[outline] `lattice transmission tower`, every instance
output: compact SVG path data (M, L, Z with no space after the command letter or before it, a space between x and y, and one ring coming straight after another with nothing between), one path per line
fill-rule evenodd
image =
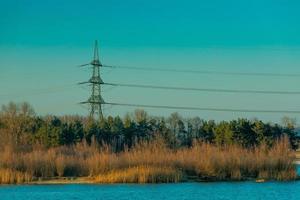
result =
M89 84L91 88L91 95L88 99L87 101L81 102L81 104L87 104L89 105L90 113L90 117L91 117L95 119L102 119L103 117L102 108L102 104L106 104L101 95L101 85L104 84L104 83L100 76L100 69L102 65L99 59L98 48L98 43L96 39L95 43L94 52L94 57L92 61L90 63L82 65L80 66L87 66L91 65L92 67L92 76L88 81L79 83L80 84Z

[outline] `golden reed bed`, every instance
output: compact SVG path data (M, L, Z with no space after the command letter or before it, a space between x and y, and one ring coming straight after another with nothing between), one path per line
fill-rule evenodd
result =
M272 148L262 145L254 148L248 149L243 148L236 145L218 146L199 142L195 142L191 148L169 149L160 139L150 142L143 142L136 145L133 149L118 153L112 152L108 146L100 148L94 144L90 146L83 143L75 146L69 146L47 149L36 147L28 151L16 150L9 147L5 148L0 154L0 184L15 184L36 182L40 180L54 179L64 177L88 177L88 182L95 183L147 183L178 182L193 178L193 180L205 180L209 181L228 180L244 180L253 179L276 180L293 180L297 178L296 167L293 162L295 158L295 154L289 147L288 139L284 138L276 142Z

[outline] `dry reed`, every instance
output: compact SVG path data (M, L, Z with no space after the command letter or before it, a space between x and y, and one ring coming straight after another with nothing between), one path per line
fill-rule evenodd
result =
M102 183L129 182L145 183L152 182L176 182L186 178L192 178L202 180L240 180L262 178L262 179L283 180L292 180L296 178L296 168L293 163L294 159L294 152L290 150L287 137L276 142L272 148L268 148L264 145L250 149L246 149L235 145L223 146L217 146L199 142L195 142L192 147L174 150L167 147L160 139L149 142L144 142L137 144L134 148L118 153L112 152L109 147L105 146L100 148L93 145L79 144L74 146L53 148L49 149L35 148L31 151L25 152L20 152L8 147L0 152L0 183L16 183L29 182L41 178L66 177L94 177L96 182Z
M101 174L95 177L95 182L98 183L162 183L177 182L181 181L182 177L182 172L173 168L167 167L142 166L136 166L138 167L134 167L121 170L113 170L105 174Z

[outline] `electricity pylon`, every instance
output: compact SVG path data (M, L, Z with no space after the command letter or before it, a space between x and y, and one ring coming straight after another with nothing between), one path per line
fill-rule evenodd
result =
M82 65L80 66L86 66L91 65L93 71L92 76L89 80L89 81L78 83L81 84L89 84L91 87L91 95L88 99L87 101L81 102L81 104L89 104L90 110L90 117L97 119L97 118L101 120L103 117L102 108L102 104L106 104L101 95L101 84L104 84L100 76L100 67L102 67L102 65L99 59L98 50L98 44L96 39L95 43L94 52L94 57L92 61L90 63Z

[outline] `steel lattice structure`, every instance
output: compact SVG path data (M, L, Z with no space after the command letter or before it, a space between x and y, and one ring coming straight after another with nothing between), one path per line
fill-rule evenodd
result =
M91 65L92 67L92 76L88 81L79 83L80 84L89 84L91 87L91 95L88 99L87 101L81 102L81 104L89 104L90 108L90 117L97 119L102 119L103 117L102 108L102 104L106 104L101 95L101 85L104 84L100 76L100 69L102 65L99 59L98 47L98 43L96 39L95 43L94 52L94 56L93 60L89 63L80 66L86 66Z

